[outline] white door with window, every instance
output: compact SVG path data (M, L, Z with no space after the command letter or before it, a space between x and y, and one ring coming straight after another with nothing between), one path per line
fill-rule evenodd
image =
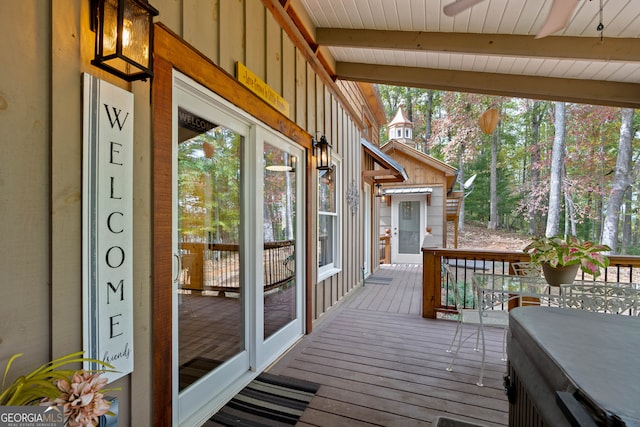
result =
M422 263L422 258L421 248L423 239L426 233L426 204L424 195L403 196L393 195L392 200L392 211L391 220L392 224L391 255L391 263Z
M173 344L173 403L174 425L194 425L207 417L239 391L253 378L297 341L304 332L303 311L304 255L304 150L271 130L177 71L174 75L174 107L172 249L174 255L173 278L173 327L171 332Z

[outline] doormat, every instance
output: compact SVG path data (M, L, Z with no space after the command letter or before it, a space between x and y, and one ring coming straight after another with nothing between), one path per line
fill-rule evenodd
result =
M484 427L483 425L470 423L450 418L444 417L437 417L433 424L434 427Z
M319 384L293 378L262 373L247 386L205 423L202 427L223 426L278 426L295 425L305 409L319 388Z
M377 277L375 276L371 276L365 280L365 284L375 284L388 285L393 281L393 277L387 277L381 276Z
M223 363L220 361L202 357L197 357L180 366L179 371L179 389L182 390L186 388Z

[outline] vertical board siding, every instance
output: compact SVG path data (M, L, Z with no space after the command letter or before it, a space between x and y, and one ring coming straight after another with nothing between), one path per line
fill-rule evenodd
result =
M327 94L324 86L320 78L316 78L315 81L315 88L314 88L316 96L315 100L314 115L314 120L316 124L316 131L320 131L321 133L326 134L325 117L328 112L325 107L325 98Z
M295 71L289 75L295 75L295 86L296 90L295 97L295 115L294 120L299 126L308 130L306 119L306 77L307 75L306 70L307 64L301 52L296 48L295 67Z
M296 70L296 49L292 41L281 33L282 51L282 69L280 72L280 76L282 88L282 95L286 101L290 104L290 109L289 118L295 122L296 94L297 82L295 70Z
M266 12L260 0L245 0L245 23L246 27L245 36L246 41L244 62L249 70L256 74L262 80L266 82L266 59L267 47L270 43L267 32L265 18Z
M219 13L219 0L183 0L183 38L207 57L215 62L219 62L219 45L220 41L219 24L216 18Z
M267 13L265 18L266 32L266 52L265 56L266 60L266 83L274 90L283 96L290 104L294 101L292 96L289 100L284 92L282 77L282 71L285 66L292 67L293 64L284 64L284 52L285 47L282 39L282 31L277 23L271 14Z
M316 118L317 102L318 95L316 89L316 76L312 68L308 65L306 65L306 102L307 130L313 135L322 129L318 129Z
M244 39L245 41L244 9L242 0L225 0L220 2L219 24L221 37L220 44L220 52L218 64L221 67L231 75L235 77L235 62L240 61L245 62L245 58Z

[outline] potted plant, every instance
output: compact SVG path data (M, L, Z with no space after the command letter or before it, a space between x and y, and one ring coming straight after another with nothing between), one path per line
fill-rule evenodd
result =
M607 268L610 260L601 252L607 252L611 250L609 246L582 240L575 236L568 236L566 239L560 236L546 237L533 238L532 242L522 250L530 255L531 261L541 265L548 283L556 286L562 283L572 283L579 269L595 278L600 275L600 268ZM563 277L553 278L554 272L560 274L565 273Z
M94 359L82 357L83 352L76 352L53 360L26 374L18 377L13 383L7 384L7 377L10 368L15 359L22 356L22 353L15 354L8 361L4 371L0 389L0 406L43 406L60 408L58 412L65 426L72 427L98 426L100 417L107 414L112 415L109 411L111 402L104 396L104 387L107 383L107 379L99 376L105 372L113 372L113 366L104 362ZM104 367L96 370L75 369L63 368L67 365L90 361Z

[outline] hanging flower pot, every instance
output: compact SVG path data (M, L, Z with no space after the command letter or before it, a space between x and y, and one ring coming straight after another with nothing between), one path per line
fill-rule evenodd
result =
M212 157L214 154L215 148L214 150L214 145L210 143L205 141L204 143L203 141L202 147L207 158L212 158Z
M494 108L490 108L481 115L479 119L479 125L482 131L486 134L492 134L497 126L499 119L499 115L498 111Z

